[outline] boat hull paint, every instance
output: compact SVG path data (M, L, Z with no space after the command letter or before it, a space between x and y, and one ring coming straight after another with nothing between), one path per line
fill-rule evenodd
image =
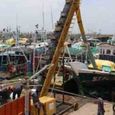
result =
M64 86L64 90L67 91L71 92L72 93L79 94L79 90L82 90L84 93L84 95L92 97L97 97L95 98L99 97L103 97L101 98L108 100L112 100L112 93L115 92L115 80L93 80L95 81L91 80L84 80L80 81L80 85L82 85L82 89L79 89L79 85L78 84L75 80L75 79L70 79L72 80L66 81L68 82L65 82ZM76 81L77 79L76 77Z

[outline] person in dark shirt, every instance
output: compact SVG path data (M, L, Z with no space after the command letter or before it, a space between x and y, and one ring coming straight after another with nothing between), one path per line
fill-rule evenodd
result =
M41 107L42 107L42 104L39 99L39 95L36 89L32 89L31 92L31 94L34 106L38 109L38 115L39 115Z
M14 100L16 98L16 94L19 99L20 96L23 88L22 84L18 83L17 83L14 89L13 94L13 98Z
M5 88L1 90L0 91L0 104L4 104L7 103L10 98L10 95L12 91L10 88L9 86L9 88Z
M104 107L104 103L102 98L98 98L98 111L97 115L104 115L105 112Z

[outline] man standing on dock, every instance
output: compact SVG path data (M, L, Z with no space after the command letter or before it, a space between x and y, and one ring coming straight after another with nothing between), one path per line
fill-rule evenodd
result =
M42 106L42 104L39 99L39 95L36 89L32 89L31 92L31 94L33 101L34 106L38 109L38 115L40 114L40 110Z
M16 94L18 98L20 97L23 87L21 82L18 82L15 87L13 93L13 99L16 99ZM20 79L19 78L19 80L20 80Z
M105 112L104 107L104 103L102 98L98 98L98 111L97 115L104 115Z

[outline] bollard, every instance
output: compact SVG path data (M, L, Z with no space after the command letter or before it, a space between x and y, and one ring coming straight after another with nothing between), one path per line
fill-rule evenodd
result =
M115 102L113 105L113 115L115 115Z

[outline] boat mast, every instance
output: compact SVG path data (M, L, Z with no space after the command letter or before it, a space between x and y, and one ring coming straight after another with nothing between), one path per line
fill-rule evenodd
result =
M43 21L43 25L42 29L44 32L45 21L44 8L44 0L43 0L42 7L43 11L42 12Z
M51 18L52 30L54 29L53 24L53 17L52 6L51 7Z
M43 0L42 5L43 12L42 10L42 12L43 24L41 32L41 41L43 42L47 39L46 36L45 23L45 15L44 4L44 0Z
M33 51L33 76L35 73L35 55L36 45L36 41L37 37L38 27L40 25L37 25L39 24L35 25L35 29L36 27L35 32L34 39L34 43L33 46L34 44Z
M16 26L16 46L19 46L19 28L20 27Z

